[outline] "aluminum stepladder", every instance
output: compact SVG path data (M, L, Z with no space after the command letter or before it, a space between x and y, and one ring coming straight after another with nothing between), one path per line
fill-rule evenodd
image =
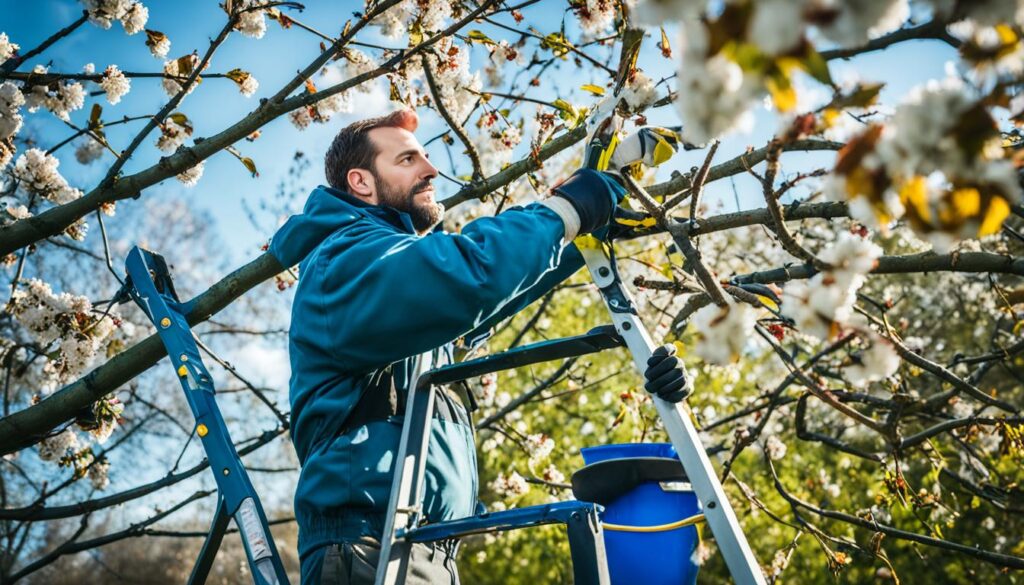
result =
M463 368L474 370L473 361L430 371L428 353L420 357L411 384L395 469L375 585L393 585L407 569L412 542L417 542L462 536L457 529L468 522L479 527L474 532L487 531L487 518L478 517L417 527L421 515L422 489L434 395L431 384L444 382L447 377L438 373ZM760 585L765 583L764 575L748 543L733 509L701 442L688 405L684 402L673 404L652 395L654 404L701 506L704 516L735 583L742 585ZM586 235L577 242L593 281L598 288L612 319L616 338L628 348L638 371L643 372L656 345L637 313L631 294L621 281L611 244ZM619 98L612 96L596 107L588 123L592 128L585 158L587 168L605 170L621 124L615 113ZM573 545L573 531L569 532L575 584L609 582L600 521L594 518L592 546L598 549L587 557L596 560L596 567L585 566ZM517 361L514 356L526 347L477 360L481 366L489 359L491 369L476 368L474 373L447 380L462 379L502 369L498 364ZM569 356L557 355L504 367L510 367ZM528 526L503 524L500 529L513 529ZM564 340L537 343L538 349ZM491 514L491 518L515 511ZM596 515L600 508L595 506L591 514ZM433 538L416 538L425 533Z
M177 296L165 261L161 256L134 246L126 260L127 278L124 289L153 323L175 369L196 423L195 432L200 438L218 487L218 503L213 521L188 582L192 585L204 584L232 517L239 530L255 585L287 585L289 581L271 535L266 515L232 441L216 402L212 377L202 361L198 346L186 318L192 303L181 303Z

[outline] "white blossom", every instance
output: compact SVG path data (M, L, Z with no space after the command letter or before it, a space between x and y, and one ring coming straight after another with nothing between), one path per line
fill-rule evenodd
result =
M169 52L171 45L169 38L164 34L158 31L146 30L147 36L146 44L154 57L164 59Z
M529 485L523 477L514 471L508 477L500 472L496 479L489 484L490 489L496 493L501 498L517 497L526 493L529 489Z
M77 449L79 445L77 435L70 427L60 433L51 437L45 439L38 444L39 457L45 461L56 461L65 456L69 451L73 451Z
M580 28L586 35L595 36L607 32L615 22L617 3L613 0L583 0L576 6L576 14L580 21Z
M565 475L552 464L551 464L542 472L542 478L546 481L558 484L565 482Z
M834 243L821 251L818 256L820 260L830 265L833 276L840 279L847 279L859 275L868 274L874 267L878 257L882 255L882 249L869 240L847 232L841 232Z
M149 12L147 8L139 2L131 4L121 21L124 28L127 34L133 35L144 30L146 24L148 20Z
M95 64L91 62L84 64L82 69L83 73L89 75L93 75L95 72Z
M83 108L86 93L82 85L77 82L66 83L62 82L54 82L48 85L33 85L23 92L26 104L30 112L36 112L40 107L44 107L63 120L70 121L70 112ZM47 68L41 65L37 65L32 72L41 75L47 73Z
M313 120L312 116L310 113L309 108L305 107L301 107L289 113L289 119L294 126L298 129L303 130L308 127Z
M29 211L25 205L20 205L16 207L14 206L8 206L5 210L9 216L16 220L24 219L32 216L33 214Z
M475 137L474 144L484 173L489 175L501 170L506 165L511 162L514 149L521 141L522 137L519 125L506 124L501 130L483 128L479 136ZM487 114L484 119L488 119L491 114Z
M707 33L702 24L688 21L680 27L681 35L682 56L678 69L676 105L683 122L683 136L687 141L697 144L703 144L714 138L739 130L749 129L754 121L749 109L763 93L760 77L752 74L745 74L738 64L720 53L707 58Z
M266 11L259 9L244 10L263 4L262 0L240 0L236 5L235 9L239 16L239 20L235 27L241 34L257 39L262 38L266 32L267 26L265 17Z
M164 89L167 94L172 97L176 95L182 89L184 81L188 78L191 72L187 73L182 72L179 67L178 60L176 59L165 62L163 70L165 75L170 77L163 78L162 83ZM192 54L186 57L190 59L192 68L198 67L199 62L198 55ZM198 84L197 82L193 82L190 86L186 95L190 94L194 91ZM182 77L180 81L173 77Z
M394 38L405 35L414 22L418 20L423 32L439 32L444 29L448 21L452 16L452 2L434 2L426 0L403 0L383 13L372 23L380 28L382 35L390 38Z
M156 142L156 146L162 151L170 153L175 152L193 132L192 127L186 123L181 125L174 121L173 117L168 117L161 125L161 134Z
M543 434L534 434L526 436L525 445L529 455L529 464L532 469L537 464L550 456L555 446L553 439Z
M444 58L431 57L428 61L436 83L441 104L449 113L454 120L459 121L465 120L478 98L473 92L479 92L483 86L479 72L470 72L470 56L467 48L446 40L441 43L438 52Z
M773 435L768 437L764 444L764 448L765 452L771 460L776 461L781 459L787 454L787 447L785 443L775 435Z
M636 112L642 111L654 103L657 97L657 91L652 79L641 71L637 70L625 85L620 95L621 99L625 101L631 111Z
M17 44L10 42L10 41L6 33L0 32L0 64L2 64L6 61L20 48Z
M88 476L94 489L99 490L104 490L109 484L109 472L110 464L106 459L102 459L93 463L88 469Z
M100 158L106 150L103 144L86 134L78 143L75 152L75 156L77 161L82 164L90 164Z
M841 233L836 242L819 253L819 259L832 265L832 269L815 275L807 281L794 281L784 287L782 309L784 314L794 320L798 329L803 333L827 340L834 336L840 327L848 322L852 315L857 292L865 282L865 275L871 270L882 251L878 246L851 233Z
M99 84L106 93L107 101L113 105L119 103L122 97L130 91L131 82L118 67L117 65L111 65L107 67Z
M871 382L882 380L896 373L900 363L900 357L890 342L872 333L869 347L861 352L854 362L843 369L845 378L857 387L862 387Z
M724 308L713 304L701 308L692 316L691 323L699 340L693 352L708 363L720 365L731 363L737 360L753 332L757 317L757 309L743 303L732 302Z
M203 173L205 165L205 160L200 162L175 176L180 181L187 187L191 188L197 184Z
M20 181L21 187L30 192L41 196L57 204L64 204L82 196L81 191L71 187L57 169L60 163L58 159L37 148L32 148L21 155L15 163L14 176Z
M19 108L25 104L25 99L18 87L12 82L7 81L0 85L0 141L9 138L16 134L22 126L23 120Z
M32 278L25 287L19 288L12 296L14 317L32 336L40 346L47 347L58 341L56 356L51 356L44 368L44 372L55 377L60 384L76 377L90 365L100 349L116 328L112 316L102 318L92 315L92 306L86 297L65 293L55 294L47 283Z
M814 4L825 5L821 8L826 11L838 11L837 15L826 24L818 26L824 37L844 47L853 47L863 45L869 40L891 32L900 28L910 15L910 8L908 0L846 0L842 2L814 0Z
M90 22L105 29L109 29L115 20L120 21L127 34L132 35L143 30L148 19L148 9L139 2L131 0L81 0L88 13Z

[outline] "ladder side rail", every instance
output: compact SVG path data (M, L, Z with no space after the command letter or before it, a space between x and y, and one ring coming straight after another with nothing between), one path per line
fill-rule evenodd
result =
M701 503L705 517L734 581L741 585L765 583L764 575L748 543L733 509L701 442L688 405L684 402L673 404L653 395L653 402L697 496ZM623 285L607 248L603 244L599 246L581 246L581 251L595 283L600 291L618 332L625 340L638 371L643 372L655 346L643 323L637 315L629 292Z
M176 370L187 401L195 419L196 428L218 487L220 500L218 512L222 504L227 515L234 518L241 534L254 579L258 585L288 583L288 578L269 529L269 523L256 491L235 448L216 401L212 377L204 363L180 303L174 296L173 286L161 257L134 247L129 254L125 265L133 286L132 296L154 324L173 364L177 364ZM160 293L155 277L166 292ZM217 552L212 548L211 557Z
M223 498L218 497L218 503L211 526L189 578L188 585L203 585L207 579L231 518L227 511L226 503Z
M417 524L422 514L423 486L434 406L435 394L432 386L421 379L432 363L431 352L426 352L418 357L410 383L400 440L394 463L394 472L375 579L375 585L392 585L407 573L412 544L398 535Z

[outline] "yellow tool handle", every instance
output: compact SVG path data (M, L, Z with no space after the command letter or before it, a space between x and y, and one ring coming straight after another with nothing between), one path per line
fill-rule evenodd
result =
M647 533L667 531L696 524L704 521L704 514L698 514L681 520L666 524L650 526L633 526L608 523L601 523L605 530L626 532Z

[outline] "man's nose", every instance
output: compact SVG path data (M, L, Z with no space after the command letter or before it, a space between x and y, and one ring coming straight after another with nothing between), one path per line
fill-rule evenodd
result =
M421 179L432 179L437 177L439 173L438 169L428 160L430 159L423 158L423 164L421 170Z

